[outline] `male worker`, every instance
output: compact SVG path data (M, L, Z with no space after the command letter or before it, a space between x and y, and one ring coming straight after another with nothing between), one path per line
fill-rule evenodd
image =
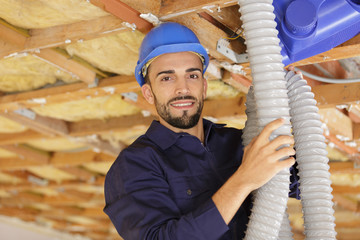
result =
M217 239L243 239L251 206L250 193L267 182L282 169L291 167L295 161L293 157L287 157L295 154L293 147L287 147L277 150L281 145L293 145L293 138L289 136L281 136L269 142L270 134L284 123L281 119L276 120L265 127L259 136L243 149L240 129L226 128L202 118L201 114L207 89L207 83L203 75L209 63L209 57L193 32L184 26L176 23L163 23L151 31L144 39L141 46L139 59L135 74L143 95L150 104L155 104L159 117L159 121L153 121L147 132L127 148L121 152L106 176L105 187L106 206L104 210L108 215L119 233L125 240L142 239L179 239L183 240L200 239L208 240ZM282 158L287 158L282 161L277 161Z

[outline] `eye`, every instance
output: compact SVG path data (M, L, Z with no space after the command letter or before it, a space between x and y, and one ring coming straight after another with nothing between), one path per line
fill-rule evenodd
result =
M167 81L171 80L171 77L170 76L166 76L162 78L161 77L161 81Z
M198 74L190 74L190 76L189 77L193 79L195 79L199 78Z

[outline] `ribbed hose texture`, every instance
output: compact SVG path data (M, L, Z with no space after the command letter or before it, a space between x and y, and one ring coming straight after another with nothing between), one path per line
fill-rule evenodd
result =
M325 140L321 127L321 123L313 93L302 76L291 71L285 74L280 53L279 40L277 36L276 23L274 19L272 1L266 0L255 1L251 0L239 0L240 10L251 68L254 86L249 91L246 102L248 119L245 126L243 136L243 142L245 146L249 144L252 138L258 135L262 128L271 121L281 117L290 122L290 115L295 140L296 158L298 165L300 181L301 199L304 216L305 234L307 240L335 240L336 236L333 212L334 214L331 190L331 185ZM250 240L273 239L287 240L292 238L291 229L285 209L288 197L289 179L289 173L287 169L281 172L254 193L255 199L247 230L245 239ZM272 139L279 135L290 135L290 124L287 124L272 135Z
M290 71L286 74L289 100L292 126L295 140L296 158L298 165L300 181L300 187L302 208L304 215L304 223L305 235L307 240L336 240L335 222L332 198L332 192L326 146L325 139L323 135L322 125L314 97L310 87L300 74Z
M272 5L272 1L266 0L255 1L251 0L239 0L241 19L243 23L244 32L253 80L255 102L257 107L257 116L259 129L261 129L270 122L278 118L284 118L287 122L271 135L271 140L280 135L291 135L290 117L288 100L284 69L282 62L281 50L277 34L274 10ZM288 200L290 177L289 169L283 169L266 184L256 191L254 202L245 237L246 240L253 240L270 239L277 240Z

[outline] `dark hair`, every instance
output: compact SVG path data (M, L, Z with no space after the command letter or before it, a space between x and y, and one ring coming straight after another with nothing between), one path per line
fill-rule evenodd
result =
M145 82L145 84L149 84L151 86L149 75L148 72L144 78Z

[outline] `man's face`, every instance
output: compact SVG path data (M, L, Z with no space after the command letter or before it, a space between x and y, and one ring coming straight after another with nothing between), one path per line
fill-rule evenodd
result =
M161 55L152 62L148 70L149 77L151 85L145 84L142 89L145 97L150 103L154 103L160 118L161 123L165 122L173 127L183 129L188 129L194 127L198 122L200 118L206 93L207 85L206 81L203 77L202 73L203 65L200 59L196 54L188 52L182 52L178 53L172 53Z

